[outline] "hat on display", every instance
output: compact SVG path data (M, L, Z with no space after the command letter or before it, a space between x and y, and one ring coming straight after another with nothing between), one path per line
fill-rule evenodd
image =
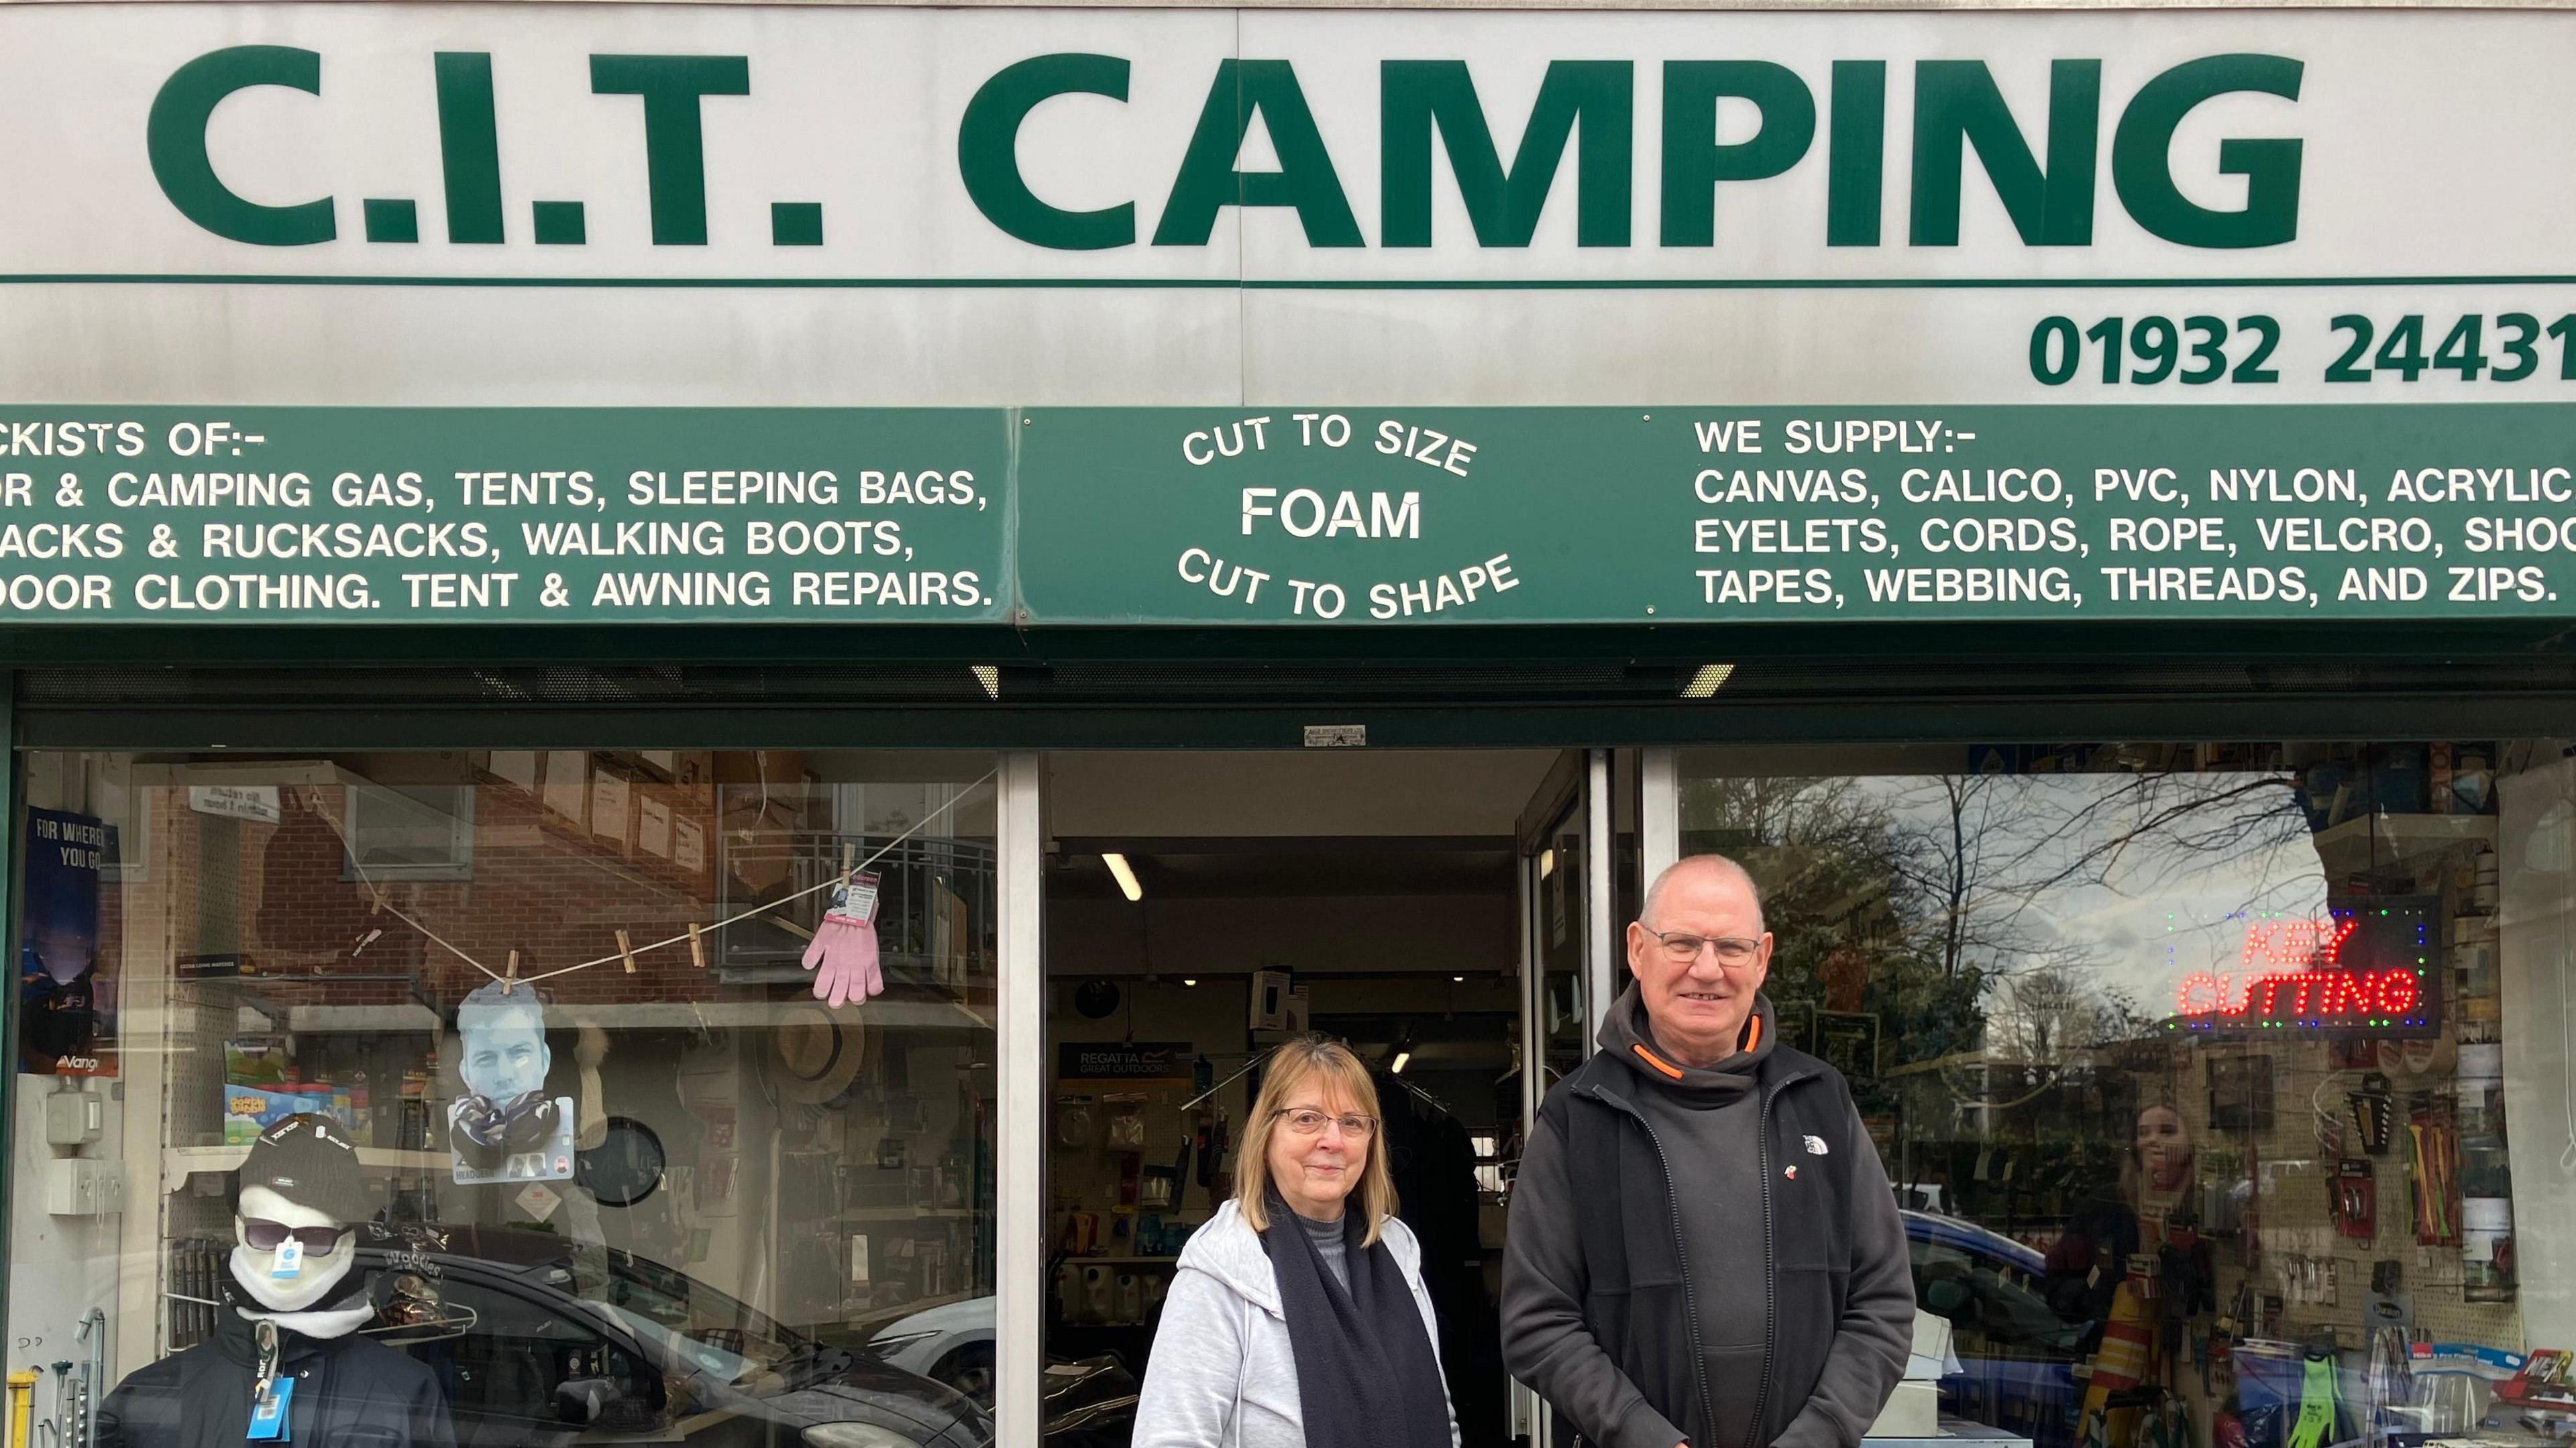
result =
M373 1214L354 1141L337 1122L317 1114L301 1113L277 1121L258 1136L240 1170L241 1189L264 1188L343 1224L359 1222Z
M794 1102L823 1105L840 1096L857 1077L867 1057L862 1026L843 1020L821 1005L801 1002L785 1010L773 1036L778 1069L775 1076L782 1093Z

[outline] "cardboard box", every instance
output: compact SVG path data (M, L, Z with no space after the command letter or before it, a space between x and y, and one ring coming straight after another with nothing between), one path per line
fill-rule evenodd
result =
M1936 1436L1939 1425L1937 1382L1908 1378L1897 1385L1886 1406L1864 1434L1865 1439L1924 1439Z

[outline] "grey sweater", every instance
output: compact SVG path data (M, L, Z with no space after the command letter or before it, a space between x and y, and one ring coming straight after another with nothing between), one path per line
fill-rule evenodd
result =
M1910 1349L1914 1302L1907 1240L1883 1168L1871 1150L1853 1155L1852 1267L1844 1310L1813 1393L1772 1445L1751 1442L1757 1396L1773 1366L1764 1360L1764 1282L1759 1105L1752 1092L1754 1071L1774 1047L1770 1004L1759 1000L1749 1048L1710 1070L1682 1069L1678 1080L1652 1070L1630 1048L1643 1043L1665 1061L1633 986L1610 1010L1598 1039L1606 1052L1632 1070L1633 1098L1662 1149L1680 1219L1683 1258L1700 1314L1698 1344L1718 1440L1690 1448L1854 1448L1894 1387ZM1579 1323L1565 1320L1563 1295L1546 1286L1580 1271L1573 1221L1585 1198L1568 1171L1566 1143L1545 1122L1524 1156L1514 1193L1504 1284L1504 1348L1510 1367L1607 1448L1673 1448L1686 1440L1673 1419L1688 1416L1686 1405L1649 1403Z

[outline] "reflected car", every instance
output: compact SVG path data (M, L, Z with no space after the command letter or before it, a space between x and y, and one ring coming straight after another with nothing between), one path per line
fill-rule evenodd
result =
M1907 1231L1917 1306L1951 1322L1960 1372L1941 1379L1942 1412L2031 1437L2036 1448L2070 1448L2083 1390L2075 1371L2090 1358L2094 1325L2089 1319L2065 1317L2048 1303L2043 1256L2037 1249L1964 1220L1911 1209L1900 1212Z
M619 1249L583 1246L551 1233L465 1227L368 1228L361 1235L360 1266L376 1273L387 1308L377 1336L432 1368L446 1393L459 1448L520 1448L642 1436L712 1448L984 1448L995 1439L989 1407L948 1386L885 1361L878 1353L823 1345L670 1266ZM1088 1448L1132 1421L1135 1381L1111 1359L1050 1367L1044 1403L1049 1448Z
M942 1305L905 1317L883 1328L870 1341L869 1348L888 1364L933 1379L990 1407L993 1393L993 1346L995 1335L995 1298L987 1296Z
M901 1319L880 1330L868 1343L868 1349L889 1365L929 1377L992 1409L994 1388L995 1298L987 1296L937 1306ZM1044 1371L1042 1391L1047 1413L1046 1448L1127 1448L1137 1400L1137 1383L1114 1355L1081 1359L1051 1358Z

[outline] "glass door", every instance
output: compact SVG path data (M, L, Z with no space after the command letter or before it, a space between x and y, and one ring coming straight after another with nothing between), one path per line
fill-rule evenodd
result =
M1518 1160L1518 1144L1527 1140L1547 1091L1582 1064L1592 1049L1598 1013L1610 998L1610 963L1605 923L1611 914L1610 751L1567 750L1524 810L1518 832L1522 996L1522 1130L1510 1158ZM1511 1387L1510 1424L1516 1442L1528 1448L1551 1448L1551 1429L1544 1403L1516 1381Z

